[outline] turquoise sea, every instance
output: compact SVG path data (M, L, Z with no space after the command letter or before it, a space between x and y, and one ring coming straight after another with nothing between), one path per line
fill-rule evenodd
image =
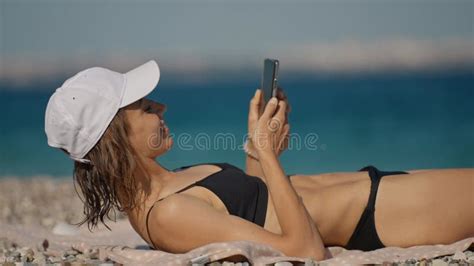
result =
M300 173L304 174L341 171L355 171L366 165L374 165L384 170L401 170L435 168L453 168L474 167L474 72L447 71L442 73L339 75L316 76L302 73L280 78L280 84L285 90L292 106L290 121L292 132L303 138L309 134L318 136L311 149L294 147L282 155L281 161L287 173ZM218 134L231 134L239 145L246 134L248 103L259 83L259 76L212 79L194 85L179 78L167 78L164 74L157 88L149 97L168 105L165 121L175 137L187 133L192 138L186 149L180 148L176 140L172 150L158 159L161 164L170 169L189 164L203 162L229 162L244 169L245 155L240 149L213 145L210 149L190 148L199 134L205 134L212 139ZM59 78L49 83L19 90L5 85L0 85L0 112L2 116L0 146L0 177L13 176L24 178L41 175L47 175L59 178L71 176L73 163L62 152L47 146L44 130L44 111L49 97L56 87L60 86L66 78Z

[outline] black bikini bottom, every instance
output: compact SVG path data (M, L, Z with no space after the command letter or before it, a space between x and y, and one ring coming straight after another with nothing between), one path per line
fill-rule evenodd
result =
M376 196L380 180L384 176L389 175L408 174L407 172L399 171L381 171L373 166L366 166L358 171L367 171L371 179L371 188L368 203L348 243L345 247L347 249L354 249L366 251L369 251L385 247L380 240L376 231L374 215Z

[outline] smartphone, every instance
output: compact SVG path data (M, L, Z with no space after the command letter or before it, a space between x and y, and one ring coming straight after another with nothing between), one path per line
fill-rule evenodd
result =
M263 93L264 105L263 103L262 109L263 111L263 109L271 98L277 96L277 88L279 61L275 59L265 59L264 62L264 67L261 84L261 89Z

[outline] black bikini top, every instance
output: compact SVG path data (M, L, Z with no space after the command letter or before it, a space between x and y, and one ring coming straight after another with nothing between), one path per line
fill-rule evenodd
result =
M258 177L248 175L239 168L227 163L202 163L179 167L172 171L179 171L197 165L209 164L219 166L221 170L206 177L174 193L181 192L191 187L196 186L204 187L210 190L218 196L224 204L231 215L237 216L259 225L263 227L265 222L265 218L267 210L268 192L266 184ZM153 203L148 212L146 218L146 227L148 236L154 248L154 244L150 237L148 225L148 221L149 215L154 205ZM164 198L155 202L163 200Z

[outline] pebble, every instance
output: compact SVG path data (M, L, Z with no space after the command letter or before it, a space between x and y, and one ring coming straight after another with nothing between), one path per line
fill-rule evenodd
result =
M12 251L9 255L9 256L14 257L20 257L21 255L21 253L17 251Z
M6 258L6 262L18 262L16 261L20 259L17 257L12 257L10 256Z
M32 249L28 248L23 248L21 251L22 260L20 261L25 262L32 262L34 259L34 253Z
M50 257L61 257L62 255L62 253L57 251L52 250L48 250L48 251L43 252L44 255Z
M441 259L436 259L432 261L432 266L447 266L448 264L447 262Z
M88 264L92 264L94 265L102 263L102 261L95 259L88 259L90 260L86 260L85 263Z
M47 251L48 247L49 247L49 243L47 239L45 239L42 244L43 250L46 251Z
M283 261L275 263L275 266L292 266L293 264L287 261Z
M35 254L33 262L39 264L37 265L42 265L46 264L46 258L43 254L39 253Z
M88 257L82 254L78 254L77 256L76 254L76 258L80 260L84 260L88 259Z
M467 260L467 258L466 254L462 253L464 252L458 251L453 255L452 259L453 258L455 260Z
M93 251L89 253L84 254L89 258L92 259L98 259L99 257L99 252L97 251Z
M67 250L66 253L66 255L73 255L74 256L78 254L79 252L75 250Z
M423 258L423 259L420 260L418 265L420 266L424 266L431 265L431 260L428 260Z
M58 263L62 261L63 260L59 257L49 257L50 258L48 258L50 262L51 260L51 263Z

